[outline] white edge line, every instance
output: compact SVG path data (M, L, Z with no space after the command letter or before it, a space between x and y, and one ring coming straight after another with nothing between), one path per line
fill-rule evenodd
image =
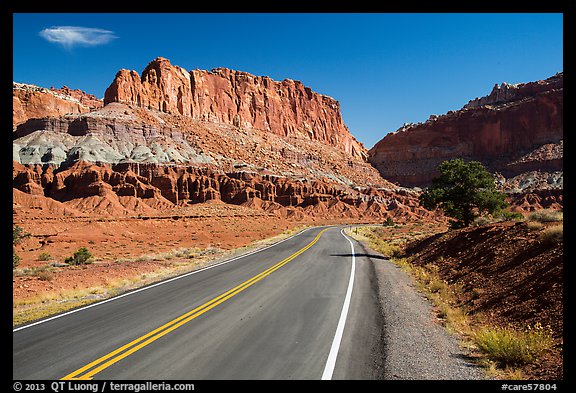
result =
M13 333L30 327L62 317L81 311L100 305L152 288L161 285L210 269L226 264L231 262L254 254L263 251L295 237L315 227L309 227L287 238L260 249L255 250L222 262L212 265L168 279L116 296L79 308L41 320L13 329Z
M350 277L346 294L340 317L332 344L324 370L321 380L331 380L334 370L343 334L351 299L355 272L355 253L353 243L344 233L342 228L341 234L347 239L351 246L352 254L352 264Z

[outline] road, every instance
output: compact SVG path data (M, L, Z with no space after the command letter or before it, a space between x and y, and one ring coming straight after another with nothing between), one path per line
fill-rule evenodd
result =
M377 379L381 372L381 323L373 272L368 258L356 257L354 250L357 243L343 235L339 227L321 227L308 229L270 247L158 284L45 321L13 329L13 379L84 379L131 380L177 379L181 380L230 379Z

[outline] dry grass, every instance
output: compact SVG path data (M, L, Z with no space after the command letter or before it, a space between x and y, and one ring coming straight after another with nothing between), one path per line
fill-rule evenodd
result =
M519 331L511 328L493 327L480 328L475 333L475 341L479 349L487 355L489 359L497 363L500 368L506 368L533 363L537 358L552 348L553 344L552 334L550 329L545 329L540 325L536 325L523 331Z
M558 225L554 225L549 227L542 231L539 237L540 240L547 243L557 243L563 241L563 225L562 224Z
M167 252L148 254L130 258L117 259L116 262L171 261L166 265L146 273L137 273L128 278L108 279L106 285L66 290L57 290L21 300L13 299L13 326L19 325L106 299L137 288L199 269L223 259L274 243L288 237L305 228L305 226L300 226L286 231L274 237L254 242L250 245L227 251L212 247L204 249L194 248L179 248ZM41 280L51 280L58 271L57 267L47 265L40 267L13 270L14 275L36 277Z
M563 221L563 213L562 211L547 209L542 209L531 213L527 216L529 221L534 221L542 223L549 222L558 222Z

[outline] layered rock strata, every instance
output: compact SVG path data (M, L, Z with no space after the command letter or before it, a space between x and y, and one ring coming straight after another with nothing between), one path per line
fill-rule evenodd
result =
M347 154L339 148L302 138L280 136L266 131L254 129L246 130L229 125L196 120L184 116L149 110L126 104L113 102L100 109L88 113L30 120L19 126L13 134L13 160L23 164L39 164L68 165L78 160L116 164L125 162L206 166L227 170L241 169L286 176L297 176L313 179L329 178L342 184L380 187L389 185L370 164Z
M431 218L435 215L419 206L416 192L404 189L347 188L341 185L319 181L298 180L272 175L261 175L244 171L226 172L204 168L131 163L117 164L95 164L77 160L71 167L59 167L52 165L23 165L13 162L13 187L19 191L67 204L67 207L90 214L101 214L124 215L144 212L150 214L159 215L175 208L203 202L223 202L231 204L248 206L286 217L301 218L308 216L360 218L392 218L403 221L414 218ZM97 206L105 206L102 211Z

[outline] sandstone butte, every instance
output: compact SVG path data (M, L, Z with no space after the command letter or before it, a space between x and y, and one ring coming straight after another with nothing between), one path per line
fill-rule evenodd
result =
M248 73L224 68L217 68L210 71L200 70L188 71L181 67L172 65L168 59L159 57L148 64L140 76L136 71L120 70L112 83L105 92L104 103L118 102L206 121L228 124L245 129L255 128L268 131L277 135L288 136L300 134L317 141L337 147L354 157L364 158L366 153L364 146L353 137L342 120L339 102L328 96L314 92L299 81L287 79L279 82L265 76L255 76Z
M498 172L506 177L512 177L527 171L562 171L563 165L562 143L563 139L563 73L559 73L545 80L514 85L504 84L496 85L488 96L472 100L461 109L439 116L432 115L425 123L406 124L395 132L389 133L369 151L369 161L386 179L408 187L428 185L433 177L437 176L436 166L443 161L457 157L483 162L492 172Z

